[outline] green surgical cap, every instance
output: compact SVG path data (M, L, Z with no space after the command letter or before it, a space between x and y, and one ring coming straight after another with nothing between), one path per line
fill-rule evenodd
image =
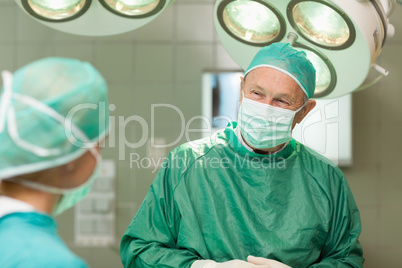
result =
M251 63L245 72L245 76L251 71L259 67L270 67L289 75L300 87L309 99L314 95L316 84L316 70L308 58L305 52L297 50L288 43L273 43L271 45L261 48L254 57Z
M108 109L107 86L105 81L101 74L89 63L67 58L46 58L31 63L19 69L13 75L9 72L2 72L3 84L0 97L0 180L6 178L38 171L69 163L82 155L104 138L108 131Z

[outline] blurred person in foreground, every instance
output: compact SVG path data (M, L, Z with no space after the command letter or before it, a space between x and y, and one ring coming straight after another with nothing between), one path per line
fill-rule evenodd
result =
M89 267L82 259L72 253L57 233L57 225L53 216L58 215L74 205L86 196L98 174L100 161L99 142L106 138L108 127L108 109L102 109L107 103L107 85L100 73L89 63L67 58L46 58L30 63L13 73L2 71L3 84L0 99L0 267Z

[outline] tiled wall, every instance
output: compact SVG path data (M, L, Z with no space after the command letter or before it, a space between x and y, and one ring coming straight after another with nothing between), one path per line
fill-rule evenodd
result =
M175 105L182 111L187 122L192 116L201 114L201 72L207 69L239 69L226 53L215 34L212 15L214 0L178 0L153 22L133 32L116 36L97 38L76 36L55 31L29 18L10 0L0 0L0 69L14 70L34 60L49 56L72 57L92 62L108 80L110 94L110 102L116 105L116 110L110 113L116 122L115 133L117 137L123 135L132 143L138 142L142 136L140 125L132 122L126 125L117 123L136 114L151 123L151 104L164 103ZM353 146L354 166L343 170L350 184L361 212L363 231L361 238L367 259L365 267L402 267L402 233L401 229L402 223L402 167L401 163L402 137L402 52L402 7L398 7L393 17L397 32L396 36L388 41L379 62L390 71L390 76L371 88L354 94L353 99ZM146 157L146 145L136 149L118 150L118 140L116 137L116 147L103 149L103 158L117 160L117 220L116 233L119 240L141 203L156 173L146 168L130 168L129 155L134 152ZM71 248L93 267L122 267L117 248L85 248L75 246L73 242L73 209L58 217L61 235ZM176 140L180 133L179 115L172 110L160 110L155 113L155 136L164 137L169 142Z

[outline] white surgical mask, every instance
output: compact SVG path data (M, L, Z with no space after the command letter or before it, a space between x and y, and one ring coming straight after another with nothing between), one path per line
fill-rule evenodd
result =
M292 138L291 132L292 128L292 124L296 113L300 111L305 106L307 102L295 111L277 107L255 101L245 97L243 92L243 99L240 105L238 116L238 125L244 139L253 147L260 149L265 149L272 148L290 141Z

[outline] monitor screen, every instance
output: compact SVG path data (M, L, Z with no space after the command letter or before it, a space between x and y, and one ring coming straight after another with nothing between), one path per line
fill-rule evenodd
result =
M237 120L238 109L240 93L240 86L241 80L239 78L243 76L243 72L239 71L237 72L216 72L204 73L203 78L203 114L210 120L212 128L217 129L225 128L228 122L235 121Z

